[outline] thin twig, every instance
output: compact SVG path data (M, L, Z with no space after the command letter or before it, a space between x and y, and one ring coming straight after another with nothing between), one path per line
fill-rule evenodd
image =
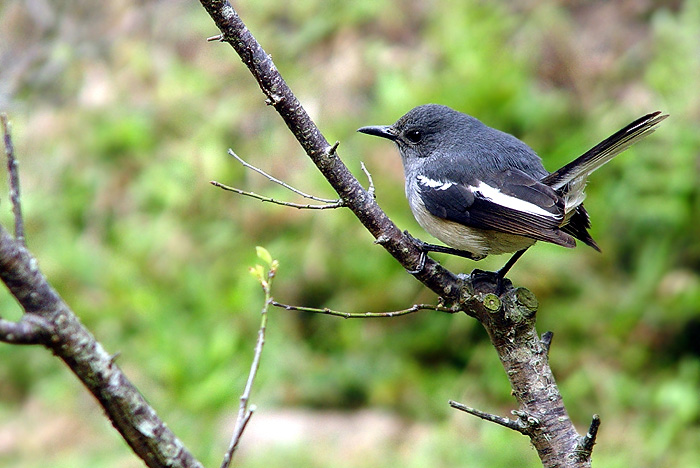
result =
M276 273L276 266L272 265L268 271L266 280L261 280L262 287L265 295L265 299L264 304L261 310L261 320L253 358L244 391L240 398L239 409L231 441L222 461L221 468L229 468L233 455L238 447L241 437L246 427L256 408L253 404L249 407L249 402L250 396L260 363L263 348L265 341L265 336L269 306L272 302L271 293L271 283Z
M241 163L245 167L254 171L262 175L272 181L305 198L329 204L335 204L341 201L337 199L333 200L316 197L301 191L270 175L265 172L261 169L248 163L241 158L231 149L229 148L228 153Z
M411 314L423 310L431 310L450 313L455 313L456 311L450 308L442 306L427 304L415 304L409 308L395 311L381 312L370 312L354 313L338 311L327 308L316 308L288 305L272 300L270 304L277 307L292 311L297 311L315 313L336 316L348 319L355 318L387 318L401 316Z
M365 166L364 162L361 162L361 169L364 173L368 179L369 185L368 190L367 190L370 195L373 199L376 199L375 192L375 188L372 176Z
M5 113L1 113L0 118L3 127L5 150L7 158L8 174L9 174L10 196L14 216L15 228L15 239L23 245L26 245L25 240L23 217L21 211L20 188L18 165L14 155L14 148L11 137L11 128Z
M514 420L484 412L479 410L462 404L453 400L449 400L449 405L454 408L468 413L490 422L492 422L516 431L525 434L528 426L523 421L521 418Z
M215 181L210 181L211 184L222 189L260 200L263 202L268 202L279 205L301 209L317 209L319 210L339 208L344 206L341 200L338 200L333 203L321 204L300 204L278 200L251 192L228 186Z

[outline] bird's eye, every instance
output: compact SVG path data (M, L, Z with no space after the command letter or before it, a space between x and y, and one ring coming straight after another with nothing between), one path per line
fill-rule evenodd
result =
M407 140L414 144L419 142L422 138L422 134L419 130L413 129L412 130L408 130L405 134Z

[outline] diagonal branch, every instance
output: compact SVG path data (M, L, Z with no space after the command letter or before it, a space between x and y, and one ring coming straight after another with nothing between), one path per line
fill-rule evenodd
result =
M151 468L174 467L202 468L200 464L158 416L142 395L126 377L102 346L84 326L48 282L38 268L36 261L23 245L0 226L0 278L25 310L25 318L11 327L8 321L0 321L0 326L8 333L11 328L22 332L28 341L44 345L65 362L100 403L114 426L133 450ZM6 342L13 340L5 333Z
M19 303L25 312L19 323L0 319L0 341L17 344L40 344L49 349L66 364L96 398L115 427L134 452L151 468L175 467L182 468L201 468L202 466L157 415L155 411L114 362L113 358L85 327L49 283L39 269L37 261L25 247L19 193L19 178L6 118L2 115L2 121L5 131L5 144L10 175L11 196L15 215L15 239L0 225L0 279Z
M422 260L422 252L388 217L376 203L372 194L365 190L340 159L335 146L330 145L283 79L269 56L253 36L227 0L201 0L202 4L223 34L209 39L228 42L237 52L258 83L269 104L275 108L307 154L339 195L345 206L351 209L360 221L376 239L382 237L381 245L408 270L415 270ZM424 268L414 276L449 302L458 301L462 281L432 259L426 259Z

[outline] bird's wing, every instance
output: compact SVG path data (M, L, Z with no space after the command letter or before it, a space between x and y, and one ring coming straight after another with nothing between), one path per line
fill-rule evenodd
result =
M575 247L575 242L572 237L559 229L564 219L564 201L555 191L521 171L512 169L498 173L487 180L472 180L465 182L438 180L423 176L418 176L417 183L421 199L430 213L435 216L471 227L528 237L534 239L550 242L567 247Z

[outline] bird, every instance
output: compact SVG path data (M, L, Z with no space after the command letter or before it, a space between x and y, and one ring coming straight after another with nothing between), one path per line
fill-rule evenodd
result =
M418 268L409 272L418 273L423 269L427 252L441 252L476 260L492 255L510 253L514 254L503 267L495 272L497 279L502 280L525 251L539 240L570 248L576 247L576 238L599 252L599 247L590 234L590 217L583 205L588 176L633 144L652 133L668 115L658 111L644 115L610 136L558 170L550 172L544 168L541 158L525 143L512 135L488 126L476 118L443 105L425 104L412 109L391 125L361 127L358 132L391 140L397 145L404 168L406 197L413 215L420 226L447 246L427 243L414 238L405 232L418 246L422 253Z

